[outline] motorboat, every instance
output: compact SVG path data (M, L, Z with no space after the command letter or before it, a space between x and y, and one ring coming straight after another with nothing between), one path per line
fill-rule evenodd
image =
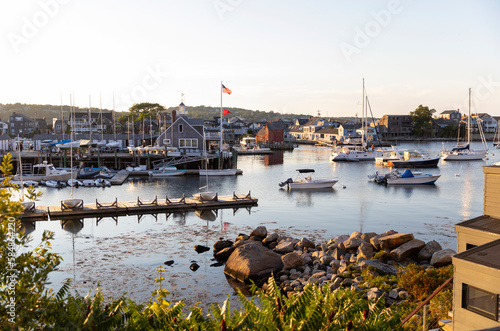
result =
M168 167L160 167L159 169L150 171L147 173L150 175L148 176L162 178L160 177L179 176L186 174L186 170L178 170L175 166L172 166Z
M66 182L64 181L49 180L47 181L42 181L41 183L47 187L59 188L66 187Z
M106 148L113 149L121 148L120 147L120 142L116 141L110 141L110 142L106 144Z
M288 190L289 189L309 189L326 188L330 188L334 186L339 180L335 178L328 179L322 178L313 178L312 175L315 171L314 169L297 169L298 174L295 180L290 178L283 182L279 183L279 186L282 187L286 186Z
M77 149L80 147L81 143L78 139L77 141L71 141L64 143L56 145L59 150Z
M111 186L111 182L107 180L102 178L99 178L94 181L95 185L95 186L102 187L109 187Z
M424 155L417 151L404 151L403 156L398 159L387 161L387 165L390 167L400 168L415 167L437 167L440 158L439 156L435 157L427 156L429 155Z
M432 174L423 174L420 172L413 172L409 169L407 169L401 174L397 169L385 174L380 174L377 172L367 177L371 179L376 182L381 184L394 185L412 185L433 184L440 178L440 174L436 175Z
M34 181L29 181L31 180L26 181L25 182L23 178L23 181L11 181L11 183L12 185L17 187L20 188L21 186L25 187L29 187L33 186L34 187L38 187L39 183L40 182Z
M202 176L232 176L236 175L237 169L199 169L199 175Z
M82 182L84 187L91 187L95 186L95 181L90 179L86 179L88 180L83 180Z
M69 179L67 182L68 186L72 187L76 187L83 186L83 183L80 181L76 179Z
M331 161L338 162L349 162L370 161L374 161L381 153L373 149L364 147L364 146L351 145L349 146L343 146L334 150L331 155Z
M77 173L77 179L92 179L96 177L101 171L101 169L97 169L89 168L91 169L80 168Z
M380 165L387 166L388 161L396 161L402 158L404 158L404 154L405 150L399 150L395 148L393 148L389 150L378 150L379 154L375 159L375 163L376 165Z
M54 181L62 181L66 182L68 179L76 177L76 171L59 170L55 168L52 164L47 163L47 161L42 161L44 163L40 164L33 165L31 170L31 174L23 173L22 177L24 181L35 181L37 182L53 180ZM19 174L14 176L13 180L20 180L21 178Z

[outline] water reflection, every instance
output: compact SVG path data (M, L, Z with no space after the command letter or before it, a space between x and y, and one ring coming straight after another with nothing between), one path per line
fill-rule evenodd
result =
M66 220L61 220L60 222L62 229L63 229L73 234L77 234L83 228L84 224L83 219L64 219Z
M328 196L333 196L336 192L334 188L325 188L309 189L291 190L287 190L280 187L280 192L287 195L289 200L295 201L297 207L310 207L314 206L314 200L321 197L321 199L328 198Z
M36 230L36 222L21 222L20 226L19 231L22 232L27 235L31 233Z
M266 166L279 165L284 163L284 155L283 151L276 151L272 154L266 155L264 155L264 165Z
M425 192L426 195L437 195L439 188L438 186L431 184L433 185L395 185L391 186L391 185L387 186L387 189L396 193L403 193L404 198L411 198L413 193L415 192L419 192L420 193Z

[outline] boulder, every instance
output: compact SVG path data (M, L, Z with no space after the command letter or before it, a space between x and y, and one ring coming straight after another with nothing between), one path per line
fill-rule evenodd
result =
M357 231L356 231L352 233L351 232L350 239L360 239L362 235L362 233Z
M216 242L213 247L214 252L217 252L225 248L230 247L233 245L233 242L229 240L220 240Z
M341 260L343 256L347 253L347 250L343 248L335 248L330 254L333 258L337 260Z
M353 250L358 248L362 243L367 243L363 240L358 238L349 238L349 239L341 243L340 246L348 250Z
M294 245L299 241L296 239L290 238L286 238L278 243L278 245L274 248L275 252L282 254L284 254L292 252L294 249Z
M205 252L210 250L210 248L202 245L196 245L193 247L198 254Z
M398 271L396 267L383 263L377 260L367 260L360 262L357 266L362 270L366 269L369 265L370 266L376 269L379 273L396 275Z
M412 233L397 233L390 235L386 236L379 239L380 249L385 250L392 250L396 248L409 241L414 239L414 237Z
M338 244L339 244L350 238L350 236L348 235L340 235L333 239L333 241Z
M262 241L264 245L265 244L268 244L272 242L275 242L278 238L278 234L276 233L274 233L272 234L267 237Z
M378 288L374 287L374 288L369 289L366 294L368 300L372 301L370 302L376 302L383 294L384 296L384 291Z
M298 247L302 249L305 248L315 248L316 246L313 242L306 238L302 238L296 245Z
M416 256L421 249L425 246L425 242L422 241L422 240L414 239L403 244L397 248L393 250L392 250L390 254L393 259L397 261L401 261L407 258L411 258Z
M452 257L457 253L453 250L449 249L445 249L436 252L433 254L430 262L432 266L437 267L445 266L452 263Z
M319 259L321 258L326 254L322 251L316 251L312 253L312 258L315 259Z
M360 256L366 258L364 259L369 259L373 257L374 255L374 249L373 245L367 242L364 242L359 245L357 252L358 257Z
M227 247L215 253L214 256L217 260L222 261L226 261L230 256L235 249L234 245L230 247Z
M377 234L373 232L368 232L370 233L363 233L360 238L368 242L370 242L370 239L376 236Z
M438 251L442 250L442 246L437 242L433 240L433 241L428 242L419 252L417 257L418 261L430 261L432 257L433 254Z
M283 268L287 270L300 266L304 265L304 263L298 254L294 252L292 252L281 256L281 260L283 263Z
M190 266L190 268L193 272L197 270L198 270L199 266L197 263L193 262Z
M376 235L370 238L370 242L378 251L380 248L380 242L379 244L380 238L381 238L397 233L397 232L393 230L390 230L386 232L379 235Z
M267 230L265 226L259 226L255 229L254 229L250 235L251 236L255 236L263 238L266 238L267 236Z
M269 277L272 273L277 274L283 267L283 263L281 259L281 255L265 247L259 242L249 242L236 248L227 261L225 266L224 273L243 282L251 280L258 280Z

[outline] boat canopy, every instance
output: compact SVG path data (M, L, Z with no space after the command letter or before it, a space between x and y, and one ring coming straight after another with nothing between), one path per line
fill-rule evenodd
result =
M460 147L456 147L452 149L452 152L458 152L462 151L469 150L469 144L465 145L467 146Z
M298 169L296 170L300 173L311 173L316 171L313 169Z
M404 173L401 176L401 178L410 178L414 177L414 176L410 169L406 169Z

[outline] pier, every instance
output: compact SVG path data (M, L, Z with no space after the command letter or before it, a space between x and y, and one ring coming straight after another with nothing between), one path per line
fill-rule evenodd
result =
M79 207L69 209L63 206L62 201L59 206L36 206L32 211L26 211L21 217L21 221L25 222L29 222L53 220L61 220L75 218L110 217L133 215L162 213L185 212L189 211L232 208L245 208L256 206L258 202L257 198L251 196L250 191L247 195L241 194L235 194L233 191L233 195L223 196L216 196L215 200L204 201L191 197L184 197L176 199L171 199L167 196L163 198L156 197L152 200L141 200L138 196L137 201L119 201L116 199L112 202L99 202L83 204Z

